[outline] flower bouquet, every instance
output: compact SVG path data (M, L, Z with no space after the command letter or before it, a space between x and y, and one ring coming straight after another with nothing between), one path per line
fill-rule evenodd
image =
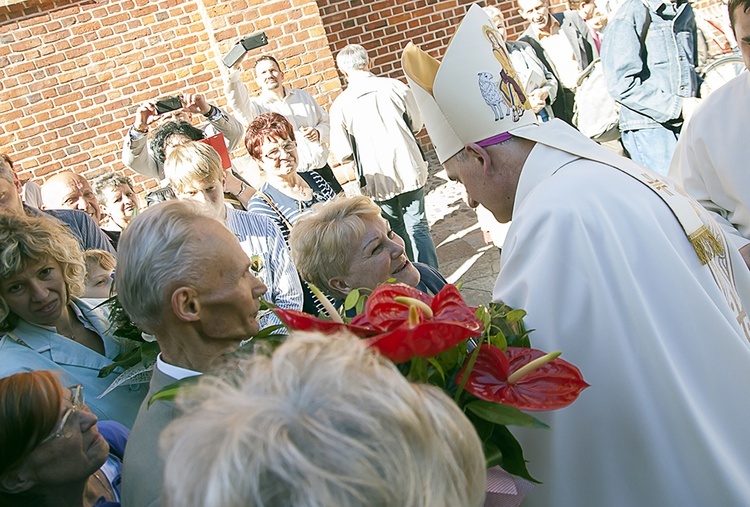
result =
M468 307L455 285L447 285L433 297L404 284L385 284L376 288L368 297L355 291L349 294L341 310L343 314L355 312L356 316L350 319L344 317L319 294L320 298L329 314L329 318L320 318L301 312L275 308L276 315L292 330L314 330L328 333L346 330L366 340L369 345L394 362L409 380L437 386L453 398L473 424L483 444L487 467L500 466L509 473L537 483L527 470L521 447L507 426L546 428L546 424L526 412L559 409L571 404L588 385L576 367L558 357L560 352L548 354L530 347L529 334L523 323L524 311L496 303L476 308Z

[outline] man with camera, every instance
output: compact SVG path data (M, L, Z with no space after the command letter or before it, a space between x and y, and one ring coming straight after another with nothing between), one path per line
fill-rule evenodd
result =
M271 55L262 55L255 62L255 80L261 91L260 95L251 98L238 70L231 70L225 88L228 103L239 116L242 122L248 125L260 114L275 112L285 117L293 127L299 160L299 172L317 171L338 194L343 190L328 163L328 148L330 125L328 114L307 91L284 86L284 74L278 61ZM235 61L224 61L225 65L235 66L245 57L244 53Z
M125 138L122 156L122 161L125 166L145 176L161 179L164 177L162 163L155 158L148 146L147 140L149 127L157 121L165 119L183 120L191 123L192 114L202 114L208 122L202 129L207 138L217 133L222 133L228 144L227 148L230 153L237 145L243 137L244 131L242 124L233 117L215 106L208 103L202 95L186 93L171 98L158 101L148 101L141 105L136 111L134 124L129 130Z

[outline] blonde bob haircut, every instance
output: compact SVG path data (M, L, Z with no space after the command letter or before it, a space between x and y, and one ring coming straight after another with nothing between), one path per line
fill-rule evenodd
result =
M198 141L193 141L172 148L164 163L164 170L165 176L177 193L182 193L190 184L211 180L223 181L224 173L220 156L212 147L205 143Z
M80 297L84 292L85 267L83 253L76 238L60 222L45 216L22 216L2 214L0 218L0 280L3 281L22 272L29 265L47 259L55 260L60 266L67 291L66 306L71 296ZM18 318L10 309L6 301L0 295L0 331L8 331L14 329L18 322Z
M289 242L293 261L299 274L304 280L317 286L334 297L343 298L347 296L333 288L329 283L331 279L348 275L351 267L352 257L367 228L366 219L374 219L381 216L381 209L368 197L360 195L349 197L340 195L332 200L314 205L307 214L302 217L291 231Z
M160 447L164 457L164 493L167 507L247 507L251 506L340 507L478 507L484 504L486 477L484 457L479 437L465 415L447 395L434 386L410 383L393 364L350 334L330 335L314 332L293 332L270 358L258 354L222 378L203 376L196 387L184 390L177 401L184 415L170 424L161 435Z

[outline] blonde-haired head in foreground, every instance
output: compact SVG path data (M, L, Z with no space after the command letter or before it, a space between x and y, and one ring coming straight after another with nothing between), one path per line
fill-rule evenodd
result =
M235 507L283 505L341 507L373 506L412 507L482 506L486 479L482 447L473 426L453 401L436 387L409 383L392 363L349 334L329 336L318 333L294 332L270 357L256 356L240 369L244 373L227 378L204 377L197 386L186 391L179 401L186 415L170 424L161 435L161 448L165 458L164 491L168 507Z

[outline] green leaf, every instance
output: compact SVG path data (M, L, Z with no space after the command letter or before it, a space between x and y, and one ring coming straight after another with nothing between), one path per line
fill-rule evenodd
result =
M155 401L174 401L179 392L186 387L196 384L200 380L201 376L196 374L195 376L187 377L170 384L165 387L156 393L149 399L148 404L149 408Z
M503 333L498 328L498 333L490 334L487 338L490 344L501 349L506 352L508 343Z
M137 347L125 353L117 355L113 360L113 363L104 367L99 371L98 376L100 378L106 377L114 372L119 367L126 369L135 365L140 361L141 354L140 347Z
M419 357L413 357L410 362L411 362L411 367L409 371L408 378L413 382L426 383L428 379L427 362L423 359Z
M435 369L439 374L442 380L444 386L445 382L445 374L440 364L436 359L437 358L427 358L427 360Z
M469 413L469 418L478 434L480 438L483 442L488 441L491 437L494 430L495 424L477 417L471 416Z
M527 312L521 309L516 309L507 313L505 318L510 322L520 322L526 316Z
M484 441L482 444L485 457L486 468L490 468L501 464L503 460L503 456L498 446L493 443L489 441Z
M255 341L268 340L283 340L288 335L281 333L283 334L276 333L276 331L282 330L287 328L282 324L277 324L275 325L267 326L259 331L251 340Z
M521 446L509 430L504 426L496 426L491 440L498 448L503 457L500 466L509 473L519 476L537 484L541 484L539 480L534 479L527 470L526 463Z
M364 312L365 307L368 296L366 294L362 294L359 298L356 305L356 309L355 310L357 314L360 314Z
M481 418L499 425L509 425L534 428L550 428L546 424L530 415L512 406L490 402L482 400L477 400L467 404L464 409L470 411Z
M347 311L355 307L360 297L360 293L358 289L355 289L348 293L344 302L344 310Z

